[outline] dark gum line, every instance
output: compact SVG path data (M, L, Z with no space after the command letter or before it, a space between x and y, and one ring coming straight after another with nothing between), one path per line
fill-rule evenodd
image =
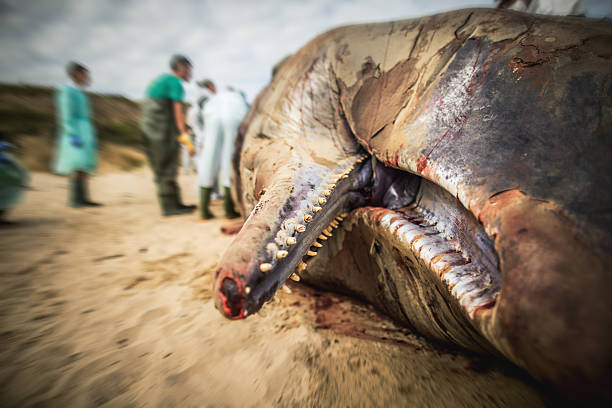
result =
M359 173L359 169L354 169L348 179L341 180L337 183L322 211L316 214L311 222L305 224L307 228L305 232L294 235L297 239L297 243L289 249L289 254L285 259L278 261L273 270L267 273L263 280L259 282L252 289L250 293L245 300L244 307L249 314L253 313L257 310L268 300L272 298L274 294L285 282L294 271L298 264L317 238L335 217L346 210L351 198L351 192L353 176ZM272 295L266 297L267 293Z

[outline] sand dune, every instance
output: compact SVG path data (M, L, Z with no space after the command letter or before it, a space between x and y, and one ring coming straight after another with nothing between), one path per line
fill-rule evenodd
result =
M383 317L367 305L297 284L291 285L292 293L281 292L277 303L266 306L262 313L240 322L227 321L215 310L211 298L211 281L218 257L233 238L219 233L223 218L201 223L195 215L161 219L155 202L150 172L143 170L132 173L105 174L92 179L92 197L105 203L102 208L76 209L66 208L66 179L46 174L34 174L32 184L38 189L28 193L26 202L9 215L17 224L0 229L0 405L11 407L201 407L274 406L522 406L544 406L551 398L539 386L505 363L432 344ZM194 176L181 177L186 202L195 202ZM220 203L214 203L213 212L222 215Z

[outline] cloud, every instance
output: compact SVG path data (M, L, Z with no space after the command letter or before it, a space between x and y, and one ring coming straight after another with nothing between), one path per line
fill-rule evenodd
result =
M206 1L182 0L167 2L162 0L142 1L115 0L102 2L90 0L57 0L41 2L29 0L0 0L0 34L3 56L0 62L0 81L57 85L65 81L63 66L70 59L81 61L91 69L94 80L92 90L123 94L133 98L141 98L149 81L165 70L171 54L178 52L188 55L194 63L194 78L211 78L220 85L231 85L245 90L250 101L268 81L273 65L285 56L295 51L314 36L328 29L344 24L410 18L442 11L473 6L492 7L494 0L440 0L425 2L414 0L388 0L384 4L363 0L260 0L256 2L245 0ZM609 14L611 7L605 5L603 0L588 0L600 15ZM193 98L194 90L191 84L187 93Z

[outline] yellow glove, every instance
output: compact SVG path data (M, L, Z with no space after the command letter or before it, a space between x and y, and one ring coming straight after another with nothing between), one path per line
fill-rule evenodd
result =
M188 133L184 132L186 133L179 134L181 135L178 138L178 142L182 144L187 150L192 157L195 153L195 149L193 145L190 137Z

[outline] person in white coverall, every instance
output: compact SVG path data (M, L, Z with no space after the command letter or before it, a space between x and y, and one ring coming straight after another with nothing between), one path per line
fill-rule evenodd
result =
M204 124L204 148L198 159L198 181L200 188L200 210L202 219L208 219L214 217L209 208L210 195L216 178L219 177L219 182L223 189L225 217L234 219L240 215L235 211L230 189L231 183L231 166L235 140L240 124L247 112L248 106L242 95L238 92L231 89L217 91L213 81L208 80L203 83L210 91L212 95L205 105L203 110Z
M197 101L196 104L191 107L188 112L187 121L190 127L195 149L195 155L192 159L197 171L198 158L200 155L203 147L204 141L203 131L204 127L203 114L203 107L209 97L206 96L200 96Z
M586 8L584 0L500 0L496 8L503 8L535 14L568 16L586 16Z

